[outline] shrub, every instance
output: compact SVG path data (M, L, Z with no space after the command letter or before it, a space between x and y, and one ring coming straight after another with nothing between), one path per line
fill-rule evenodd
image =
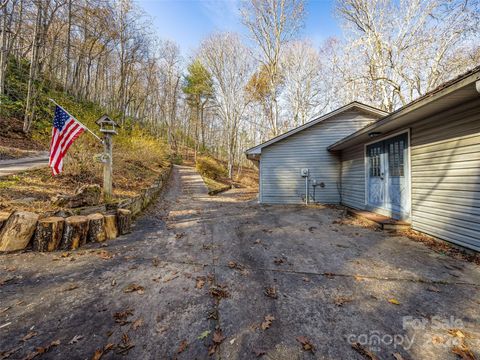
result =
M203 176L211 179L216 180L221 178L227 176L227 169L220 162L213 158L208 156L198 156L196 163L196 168L199 173Z

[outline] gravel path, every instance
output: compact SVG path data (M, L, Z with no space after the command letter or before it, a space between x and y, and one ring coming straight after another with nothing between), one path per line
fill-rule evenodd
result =
M480 357L480 268L474 264L445 256L407 238L366 228L342 219L342 211L335 208L290 206L262 206L257 204L253 194L237 189L210 198L200 177L192 168L176 166L163 197L136 222L133 232L105 244L93 244L74 252L41 254L32 252L0 255L0 358L21 359L40 350L42 359L91 359L95 353L103 359L254 359L258 356L267 359L367 359L361 352L369 351L381 359L402 359L456 359L451 350L466 351L470 348Z

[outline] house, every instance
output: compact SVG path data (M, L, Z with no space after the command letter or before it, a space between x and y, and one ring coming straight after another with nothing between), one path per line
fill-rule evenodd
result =
M259 162L259 202L264 203L282 204L299 203L306 201L344 205L355 209L366 210L409 222L414 229L480 252L480 66L448 82L401 108L389 114L360 103L355 102L246 151L248 159Z

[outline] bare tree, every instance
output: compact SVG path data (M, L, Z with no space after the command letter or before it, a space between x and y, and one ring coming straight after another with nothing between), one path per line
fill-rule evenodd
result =
M214 101L216 105L218 114L223 123L223 130L226 142L228 166L228 175L231 179L233 175L233 168L238 146L238 135L241 122L245 114L248 102L245 92L246 85L253 72L254 66L251 52L240 40L237 34L224 33L211 36L202 42L199 53L199 57L212 76L214 89Z
M303 0L249 0L244 2L241 11L244 23L250 31L252 39L255 41L259 48L260 55L259 60L268 75L268 97L269 101L268 112L268 118L272 133L275 137L282 130L279 124L280 111L278 99L282 82L282 75L280 72L280 61L285 45L297 36L299 31L303 27L304 13L304 5Z

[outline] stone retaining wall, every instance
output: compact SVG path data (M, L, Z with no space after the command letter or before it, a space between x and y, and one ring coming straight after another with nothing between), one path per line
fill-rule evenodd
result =
M33 251L73 250L89 242L100 242L112 239L118 236L129 232L132 219L148 206L161 192L168 180L172 167L166 171L149 187L142 190L140 195L113 205L109 204L76 209L69 209L65 216L45 216L41 217L35 213L23 211L16 211L10 214L6 213L0 213L0 252L23 250L31 243Z

